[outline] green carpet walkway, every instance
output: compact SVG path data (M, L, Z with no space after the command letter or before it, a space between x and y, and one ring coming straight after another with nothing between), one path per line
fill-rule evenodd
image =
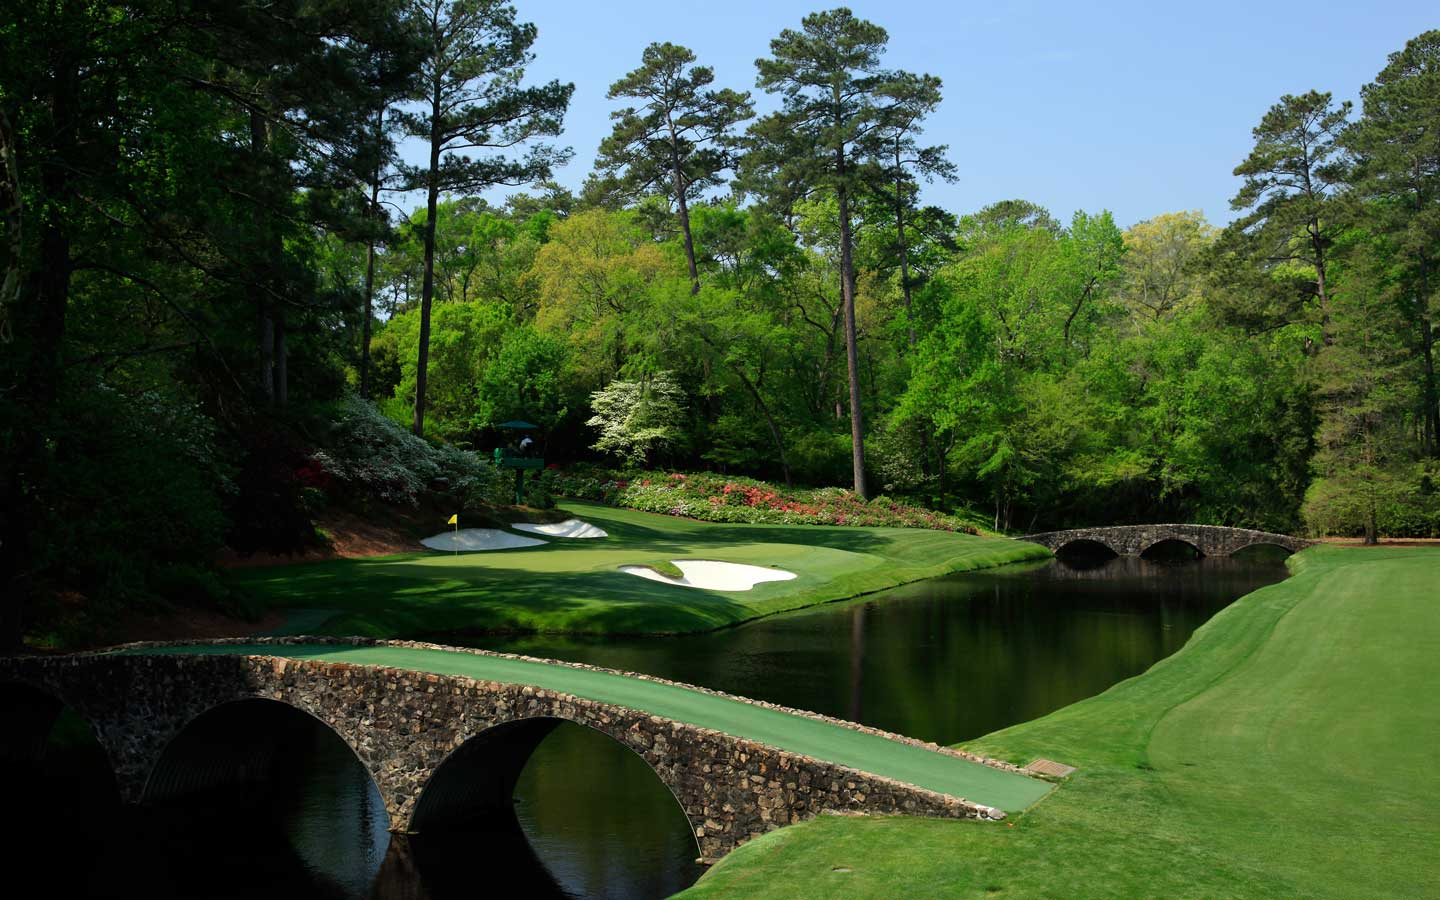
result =
M248 654L390 667L430 673L533 686L639 710L692 725L704 727L1011 812L1024 810L1052 789L1048 783L838 725L711 695L692 689L603 672L469 653L394 647L364 647L298 644L294 645L205 645L145 649L127 652L201 654Z

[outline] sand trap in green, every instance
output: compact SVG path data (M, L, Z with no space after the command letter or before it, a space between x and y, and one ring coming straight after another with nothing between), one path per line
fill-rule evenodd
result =
M562 522L537 524L529 523L514 523L509 527L523 532L567 539L600 539L608 536L604 530L577 518L571 518Z
M237 589L272 608L342 610L309 633L393 638L472 630L614 633L688 633L723 627L762 616L890 588L911 581L1000 564L1048 558L1046 548L1023 542L919 529L716 524L569 501L562 506L573 517L607 532L607 539L549 539L542 545L494 552L414 553L367 559L344 559L232 571L228 577ZM748 591L724 591L649 580L622 572L620 566L669 566L671 560L712 560L796 573L792 579L757 583Z
M620 566L619 570L628 574L667 584L692 588L725 591L746 591L761 583L776 581L787 581L797 577L796 573L760 566L709 560L671 560L672 564L681 571L682 576L677 578L664 574L649 566Z
M507 683L525 684L625 707L726 733L1014 813L1027 807L1051 790L1048 783L837 725L716 696L683 687L612 674L543 663L468 653L407 648L316 645L198 645L191 647L149 649L130 652L181 654L244 654L381 666Z
M545 545L545 541L539 539L520 536L496 529L480 528L468 528L455 531L441 533L422 539L420 543L430 549L453 552L477 552L535 547Z

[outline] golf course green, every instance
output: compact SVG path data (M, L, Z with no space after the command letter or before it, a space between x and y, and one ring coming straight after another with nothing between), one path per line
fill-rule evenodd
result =
M848 598L926 578L1048 556L1044 547L1016 541L921 529L794 525L715 524L576 501L562 504L562 510L608 531L606 539L553 539L539 547L454 554L426 551L363 559L344 559L235 571L234 586L271 607L291 611L290 633L409 637L481 630L593 633L683 633L715 629L770 614ZM703 559L773 567L796 573L795 579L762 583L747 591L716 591L659 583L619 571L622 565L668 566L674 559Z
M533 686L642 711L894 779L1010 812L1020 811L1053 789L1049 783L834 723L751 704L678 685L640 679L621 674L484 654L402 647L307 644L248 644L244 645L200 645L143 649L124 652L163 654L247 654L379 666Z
M967 744L968 749L996 758L1025 762L1040 755L1079 767L1076 773L1045 800L1000 828L908 818L822 818L765 835L725 858L683 897L809 898L978 897L1440 897L1440 869L1433 864L1440 841L1440 700L1440 550L1428 548L1345 549L1319 546L1292 557L1293 578L1243 597L1197 631L1181 651L1099 696Z

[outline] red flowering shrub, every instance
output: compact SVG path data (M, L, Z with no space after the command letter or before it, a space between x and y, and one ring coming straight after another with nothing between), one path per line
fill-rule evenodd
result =
M899 503L883 496L867 503L849 491L837 488L788 489L752 479L720 476L712 473L669 473L663 476L628 477L596 467L578 465L568 470L544 473L544 487L555 495L594 500L628 508L720 522L908 527L978 533L978 528L961 518Z

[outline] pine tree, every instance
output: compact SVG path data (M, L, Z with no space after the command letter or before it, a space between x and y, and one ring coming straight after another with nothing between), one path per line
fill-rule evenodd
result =
M1390 235L1407 259L1402 276L1402 289L1423 367L1419 395L1423 411L1422 448L1427 457L1440 458L1440 387L1437 383L1435 360L1435 316L1440 304L1440 279L1435 272L1440 251L1440 30L1430 30L1409 41L1404 49L1392 55L1375 82L1362 88L1363 116L1346 135L1346 143L1358 157L1354 193L1372 201L1381 228Z
M441 191L476 193L497 185L521 185L547 179L555 166L568 160L570 153L534 139L558 134L575 85L553 81L539 86L520 86L538 32L532 23L516 23L514 7L496 0L416 0L413 10L428 47L415 100L422 110L400 114L405 133L428 142L428 164L400 167L409 187L426 190L427 217L424 226L424 263L413 432L423 434L431 310L434 294L435 219ZM508 152L525 146L523 156ZM475 151L495 151L478 157Z
M913 348L917 341L912 305L913 283L910 262L910 240L906 233L907 215L913 208L918 188L915 179L955 181L955 165L945 158L946 146L919 147L916 139L921 131L921 122L938 107L941 100L941 80L936 76L899 73L880 93L889 102L880 136L884 169L893 188L893 206L896 226L895 247L899 260L901 289L906 318L909 345Z
M838 207L840 274L846 345L852 444L853 487L857 496L867 496L864 466L864 429L855 316L856 278L854 260L853 205L856 195L864 190L895 100L885 94L900 77L880 67L888 38L886 30L841 8L804 17L801 30L786 29L770 43L772 57L757 59L757 86L781 96L782 110L758 121L750 130L751 153L747 154L748 181L788 203L812 190L834 193Z
M688 48L668 43L652 43L643 52L642 65L611 85L607 96L611 99L623 97L644 101L640 108L627 107L611 114L617 124L600 145L596 170L613 181L623 194L633 197L652 191L661 191L675 204L693 293L698 293L700 285L690 221L689 204L707 190L723 183L723 173L733 165L734 126L754 116L748 92L707 89L714 77L712 68L694 65L696 57Z
M1322 345L1331 342L1331 287L1327 276L1338 219L1331 211L1331 200L1346 174L1343 160L1335 158L1340 149L1339 138L1352 108L1348 101L1335 106L1329 93L1312 91L1300 96L1286 95L1268 111L1253 131L1255 148L1233 173L1246 181L1231 203L1233 209L1251 211L1229 227L1231 237L1245 236L1259 247L1255 252L1270 265L1301 264L1313 273L1311 282L1305 289L1318 302Z

